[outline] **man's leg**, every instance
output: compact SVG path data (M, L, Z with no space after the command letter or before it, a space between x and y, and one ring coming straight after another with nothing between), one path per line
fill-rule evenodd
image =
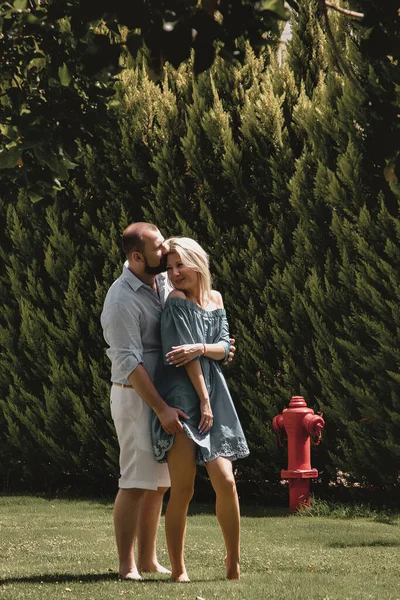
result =
M140 579L140 575L136 566L134 554L134 548L135 538L137 537L138 521L140 514L140 510L145 491L141 489L120 489L117 494L114 506L114 524L117 547L119 558L119 573L121 577L132 579Z
M170 573L168 569L159 564L157 557L156 550L157 535L161 512L162 507L163 497L168 488L164 487L155 491L147 490L144 495L141 506L137 532L138 547L137 560L137 567L139 572L147 572Z
M115 531L120 562L120 575L134 579L140 578L139 570L154 570L163 573L163 569L157 562L155 546L163 494L167 487L157 493L156 486L169 486L170 481L167 464L159 465L154 457L149 430L149 421L151 417L151 409L138 395L133 388L123 388L112 385L111 396L111 409L120 447L120 489L115 502L114 515ZM137 539L139 548L138 563L135 562L135 543Z

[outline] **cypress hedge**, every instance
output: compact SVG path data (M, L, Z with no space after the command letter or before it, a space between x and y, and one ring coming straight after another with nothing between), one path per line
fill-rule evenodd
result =
M191 63L167 68L162 83L151 82L140 60L123 72L117 85L118 103L92 143L81 148L84 165L53 202L33 206L22 189L15 200L4 195L0 208L5 225L1 249L0 294L3 308L0 318L0 472L4 489L71 490L96 493L114 490L117 471L117 448L108 408L109 372L99 321L105 291L122 269L119 235L129 221L146 219L157 223L165 236L181 234L195 237L209 251L215 287L222 292L238 350L234 361L225 371L251 447L251 456L236 466L240 488L247 497L255 494L270 502L281 496L280 471L286 460L271 429L271 419L287 405L291 395L304 395L309 406L325 415L326 426L321 445L311 460L320 471L319 492L329 494L357 483L365 497L396 490L399 484L399 426L398 321L399 251L398 191L394 182L384 180L385 146L379 133L386 120L385 106L398 104L388 64L383 58L371 63L363 53L362 36L341 14L330 19L337 41L353 72L352 79L340 71L336 54L322 30L316 1L302 2L284 64L279 66L273 49L257 57L245 44L246 60L242 67L217 61L211 70L194 78ZM371 105L378 77L386 92L386 105Z

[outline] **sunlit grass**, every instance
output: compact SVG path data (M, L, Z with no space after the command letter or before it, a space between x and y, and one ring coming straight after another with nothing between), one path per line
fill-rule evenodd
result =
M224 578L224 546L216 520L210 510L194 510L189 518L187 544L187 566L192 583L181 585L170 582L166 576L149 576L141 583L118 581L115 549L112 525L112 504L90 501L49 500L27 497L2 497L0 501L0 600L14 600L31 598L37 600L108 600L116 598L159 599L182 599L259 600L263 599L284 600L346 600L363 599L400 600L400 520L398 515L380 515L374 511L363 510L362 516L346 515L344 507L336 507L336 514L325 509L326 516L314 515L310 518L285 515L283 510L244 510L244 514L259 514L263 516L244 516L242 520L242 578L240 582L227 582ZM168 566L168 558L162 525L159 540L159 559Z

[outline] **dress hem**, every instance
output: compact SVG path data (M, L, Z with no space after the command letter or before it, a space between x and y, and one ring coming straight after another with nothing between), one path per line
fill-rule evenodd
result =
M196 465L202 466L220 457L227 458L233 461L239 460L245 458L249 456L250 452L249 450L240 452L236 452L231 454L222 453L218 453L214 455L206 460L200 458L201 454L198 449L196 460ZM175 435L170 444L166 447L161 450L158 446L153 446L156 461L160 464L167 463L167 459L166 455L172 447ZM201 448L193 439L194 438L188 438L193 440L196 445L197 449Z

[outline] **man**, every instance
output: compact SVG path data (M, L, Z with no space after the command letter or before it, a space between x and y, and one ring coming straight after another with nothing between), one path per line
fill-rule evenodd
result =
M166 257L168 250L159 229L152 224L138 222L128 226L123 233L122 246L127 259L121 275L110 288L105 299L101 320L105 340L109 347L107 354L111 361L111 413L114 421L120 448L120 471L119 488L114 507L114 524L119 560L119 575L124 578L138 580L141 572L150 571L164 573L170 572L158 563L156 552L157 531L160 518L163 496L170 484L167 464L160 464L154 459L150 430L151 410L155 411L165 431L173 434L182 431L182 426L179 417L188 418L183 411L168 406L158 393L153 383L157 362L161 356L160 319L167 293L164 278L158 274L166 270ZM138 559L136 564L134 552L135 539L138 546ZM233 345L228 360L232 360L235 349Z
M148 223L136 223L128 226L123 233L122 244L128 262L121 275L113 284L107 293L101 318L104 336L109 347L107 354L111 361L111 410L120 447L120 472L119 488L114 507L114 524L119 560L119 573L122 578L140 579L140 572L151 571L165 573L170 572L159 564L156 555L156 540L163 495L170 485L168 467L157 463L153 455L150 433L151 409L156 412L165 431L176 434L183 429L179 417L187 417L181 410L169 407L158 393L152 381L161 351L159 323L164 301L164 288L155 276L165 270L167 249L162 236L157 227ZM134 553L134 545L136 538L138 545L138 561L136 565Z

